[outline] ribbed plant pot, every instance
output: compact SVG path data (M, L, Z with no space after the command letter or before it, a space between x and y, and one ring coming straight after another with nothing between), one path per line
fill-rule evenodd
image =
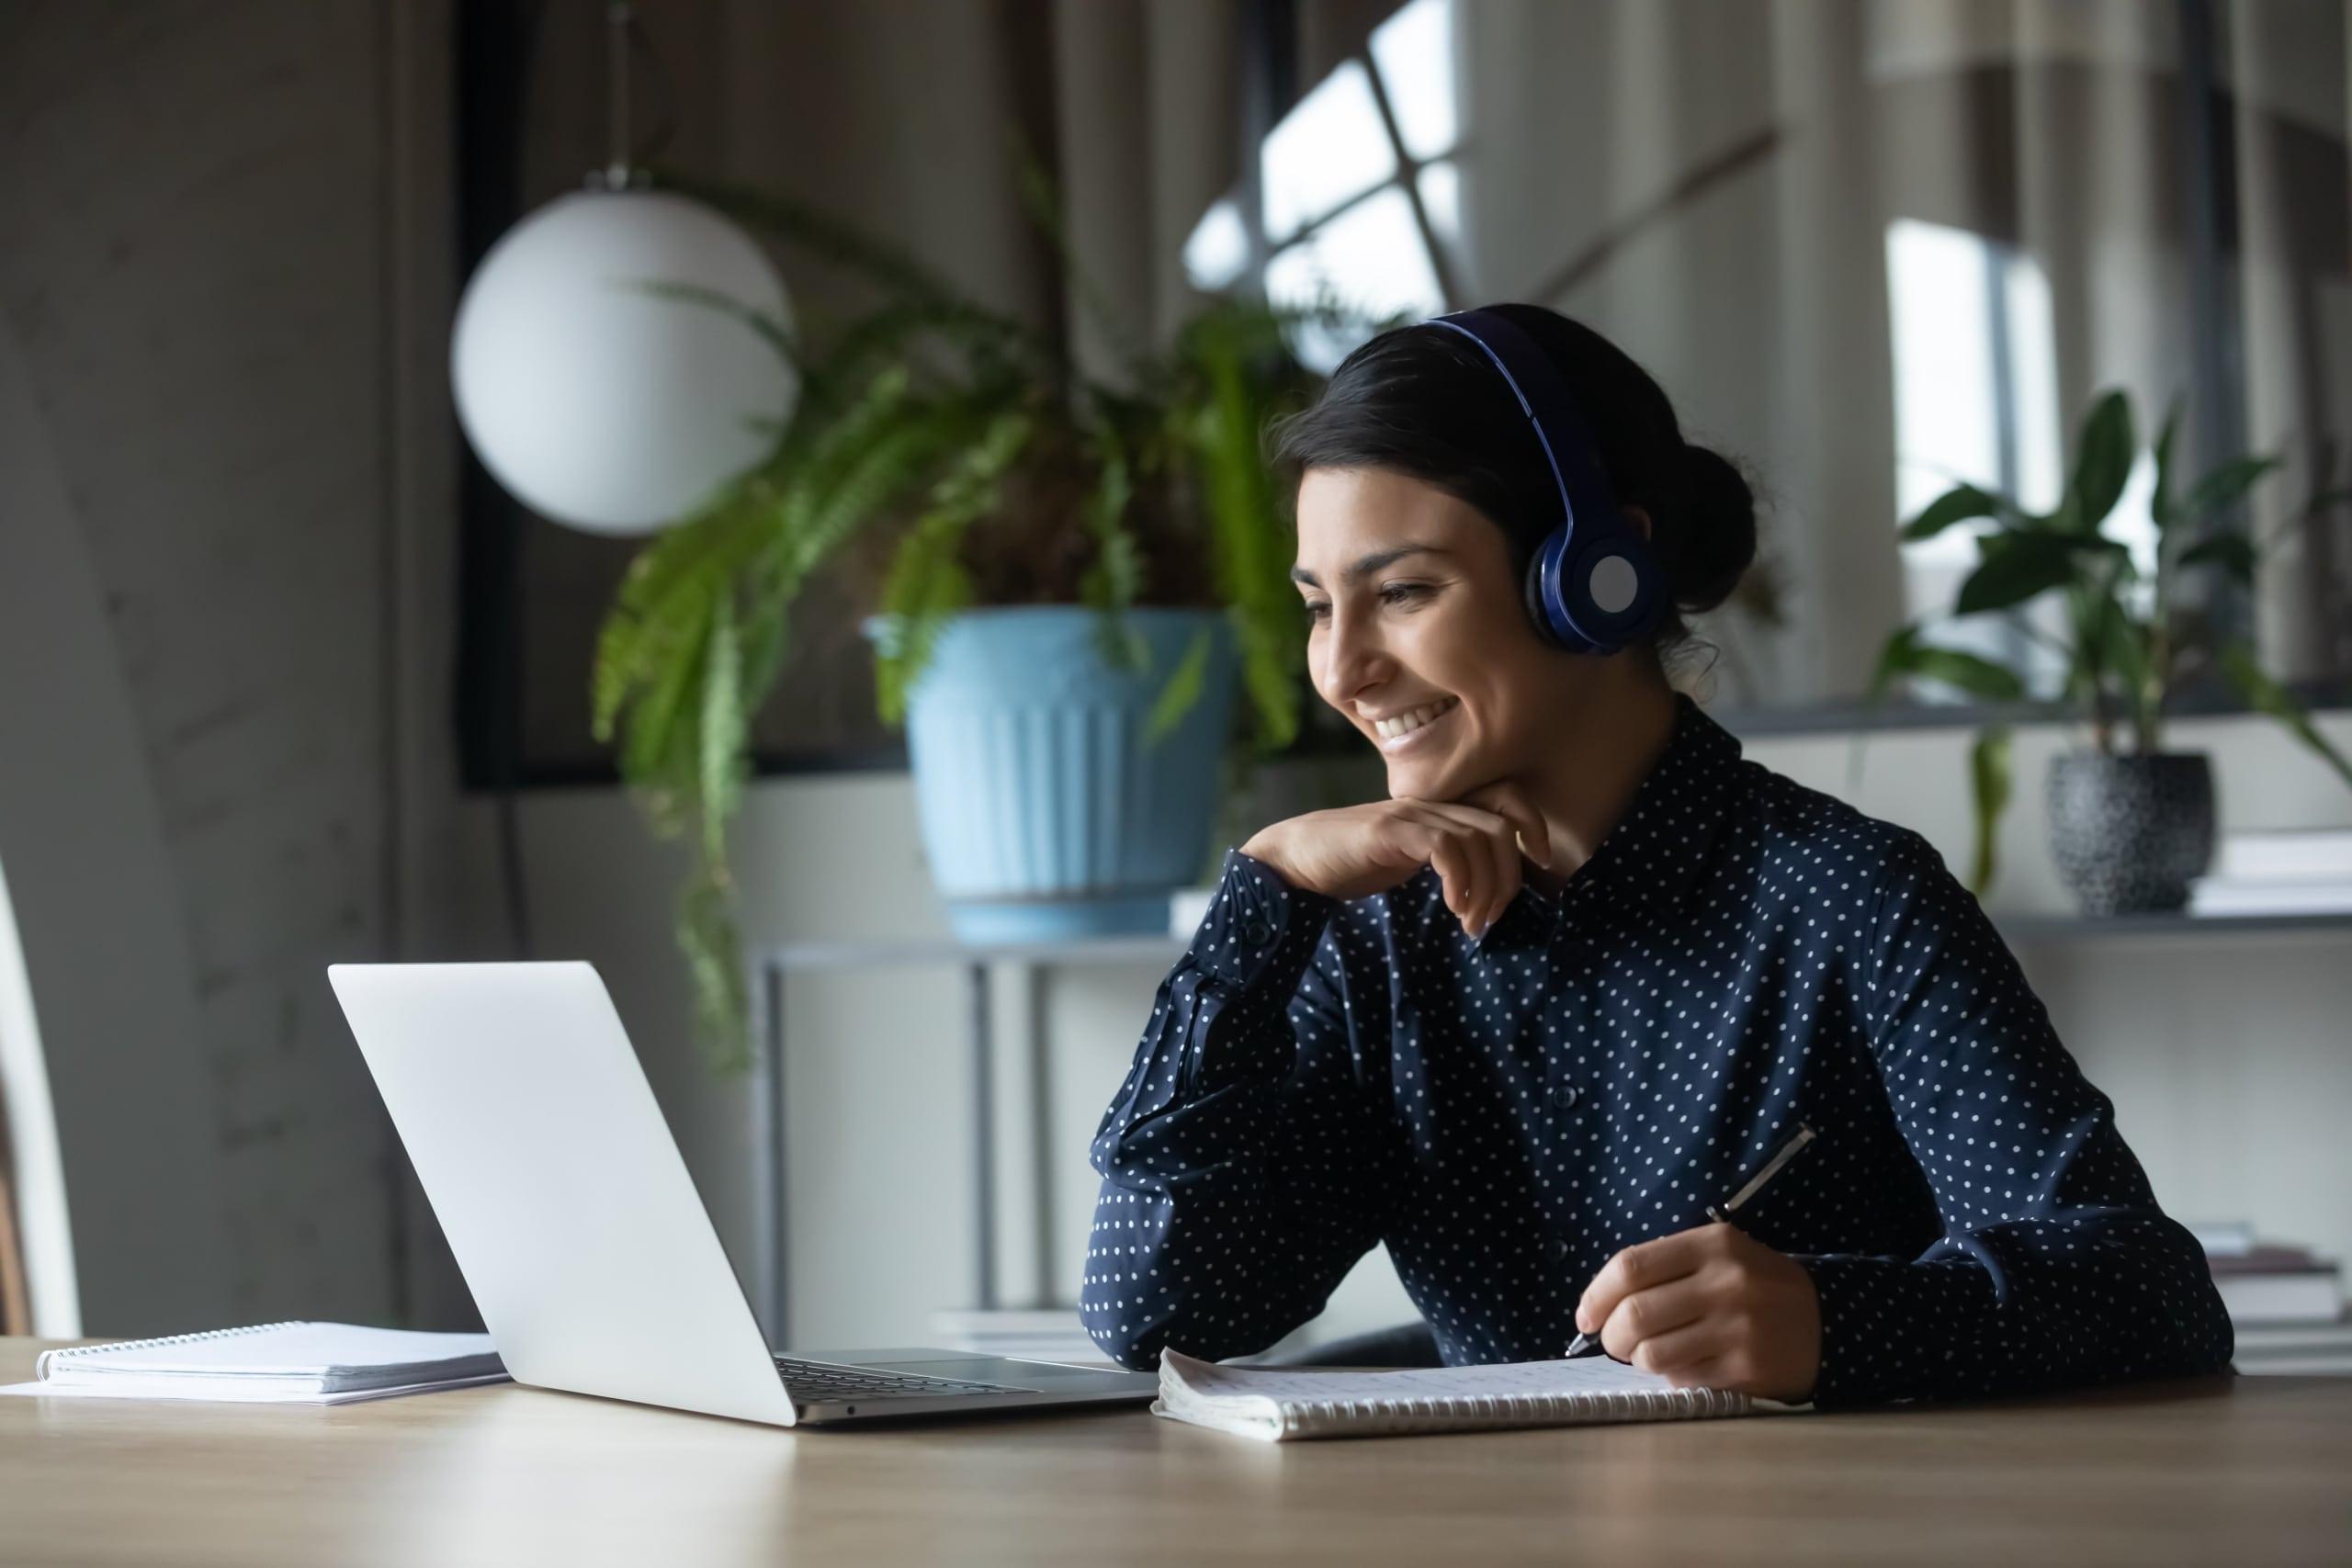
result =
M2215 830L2214 792L2209 757L2201 752L2121 756L2075 751L2052 757L2046 781L2053 860L2086 916L2177 910L2188 903L2190 879L2204 874L2212 856Z
M1126 613L1151 656L1142 673L1114 670L1100 653L1098 613L1081 606L1011 606L964 611L947 624L908 695L908 739L922 845L955 933L968 942L1025 942L1168 931L1170 893L1197 879L1206 852L1235 697L1237 662L1231 633L1222 611L1139 607ZM1184 719L1155 744L1146 744L1148 721L1163 687L1204 627L1213 641L1199 698ZM878 617L865 627L876 641L889 633Z

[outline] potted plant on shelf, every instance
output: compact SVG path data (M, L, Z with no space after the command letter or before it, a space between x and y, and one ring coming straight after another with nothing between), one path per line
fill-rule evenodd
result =
M891 546L870 618L880 716L907 727L923 846L956 931L969 941L1166 928L1169 892L1199 874L1221 778L1296 734L1303 628L1261 434L1267 418L1318 384L1288 350L1285 329L1297 321L1377 328L1330 302L1302 311L1219 300L1194 316L1163 351L1128 353L1120 388L1090 379L1044 334L956 293L910 259L810 209L764 194L670 176L664 182L853 267L882 288L882 303L835 331L822 354L789 328L727 300L675 290L685 301L733 311L798 368L801 400L765 458L633 560L602 628L594 673L594 723L659 833L687 838L693 853L676 927L692 977L699 1034L722 1066L748 1062L746 996L727 855L728 827L743 796L752 719L781 674L792 605L815 575L855 540ZM1032 164L1027 182L1035 216L1060 241L1057 206ZM1237 683L1251 715L1244 745L1227 747Z
M1905 541L1927 539L1961 522L1984 518L1994 525L1976 536L1979 562L1958 590L1952 617L2014 612L2049 592L2064 595L2065 636L2054 638L2019 617L2016 625L2065 660L2064 697L2091 727L2092 747L2055 757L2046 781L2054 860L2086 915L2178 909L2211 859L2216 821L2208 755L2162 750L2165 701L2185 677L2207 667L2227 679L2254 708L2275 716L2352 785L2352 769L2243 641L2219 635L2207 615L2177 594L2184 573L2216 573L2250 587L2258 547L2245 533L2204 530L2281 462L2277 456L2233 457L2180 491L2173 467L2177 400L2154 447L2154 571L2143 574L2125 542L2104 534L2139 451L2127 396L2112 389L2098 397L2082 424L2066 490L2053 511L2034 513L2009 498L1964 482L1944 492L1902 527ZM1874 705L1896 678L1930 678L1991 701L2022 701L2028 685L2019 668L1924 639L1921 621L1898 626L1883 645L1865 701ZM1970 887L1981 899L1996 878L1995 833L2010 792L2010 728L2003 722L1980 726L1971 757L1976 840ZM2351 491L2317 494L2289 523L2304 523Z

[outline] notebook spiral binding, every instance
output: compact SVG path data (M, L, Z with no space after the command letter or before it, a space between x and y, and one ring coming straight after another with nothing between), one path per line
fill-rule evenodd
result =
M51 1362L99 1353L116 1353L223 1338L301 1326L298 1321L288 1321L202 1331L126 1341L112 1341L57 1348L44 1352L42 1359Z
M1555 1395L1509 1394L1317 1400L1283 1406L1285 1432L1293 1437L1329 1432L1365 1433L1532 1425L1592 1424L1637 1419L1673 1419L1736 1416L1750 1407L1747 1396L1733 1391L1690 1387L1656 1394L1577 1393Z

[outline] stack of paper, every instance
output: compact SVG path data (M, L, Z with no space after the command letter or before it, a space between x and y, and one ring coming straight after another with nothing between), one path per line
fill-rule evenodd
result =
M86 1345L44 1351L37 1359L37 1382L0 1388L0 1393L50 1395L334 1404L499 1381L507 1377L489 1335L404 1331L333 1323L288 1322L150 1339Z
M1076 1308L1058 1309L944 1309L932 1314L931 1338L944 1347L983 1354L1070 1364L1112 1365L1081 1325Z
M2222 839L2211 874L2192 879L2188 913L2198 916L2352 912L2352 829L2232 832Z

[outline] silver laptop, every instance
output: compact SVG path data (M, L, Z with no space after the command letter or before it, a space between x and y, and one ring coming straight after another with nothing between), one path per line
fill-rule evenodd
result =
M329 978L507 1371L521 1383L786 1426L1147 1400L1157 1392L1157 1375L917 1348L772 1355L697 1194L601 978L588 963L331 964Z

